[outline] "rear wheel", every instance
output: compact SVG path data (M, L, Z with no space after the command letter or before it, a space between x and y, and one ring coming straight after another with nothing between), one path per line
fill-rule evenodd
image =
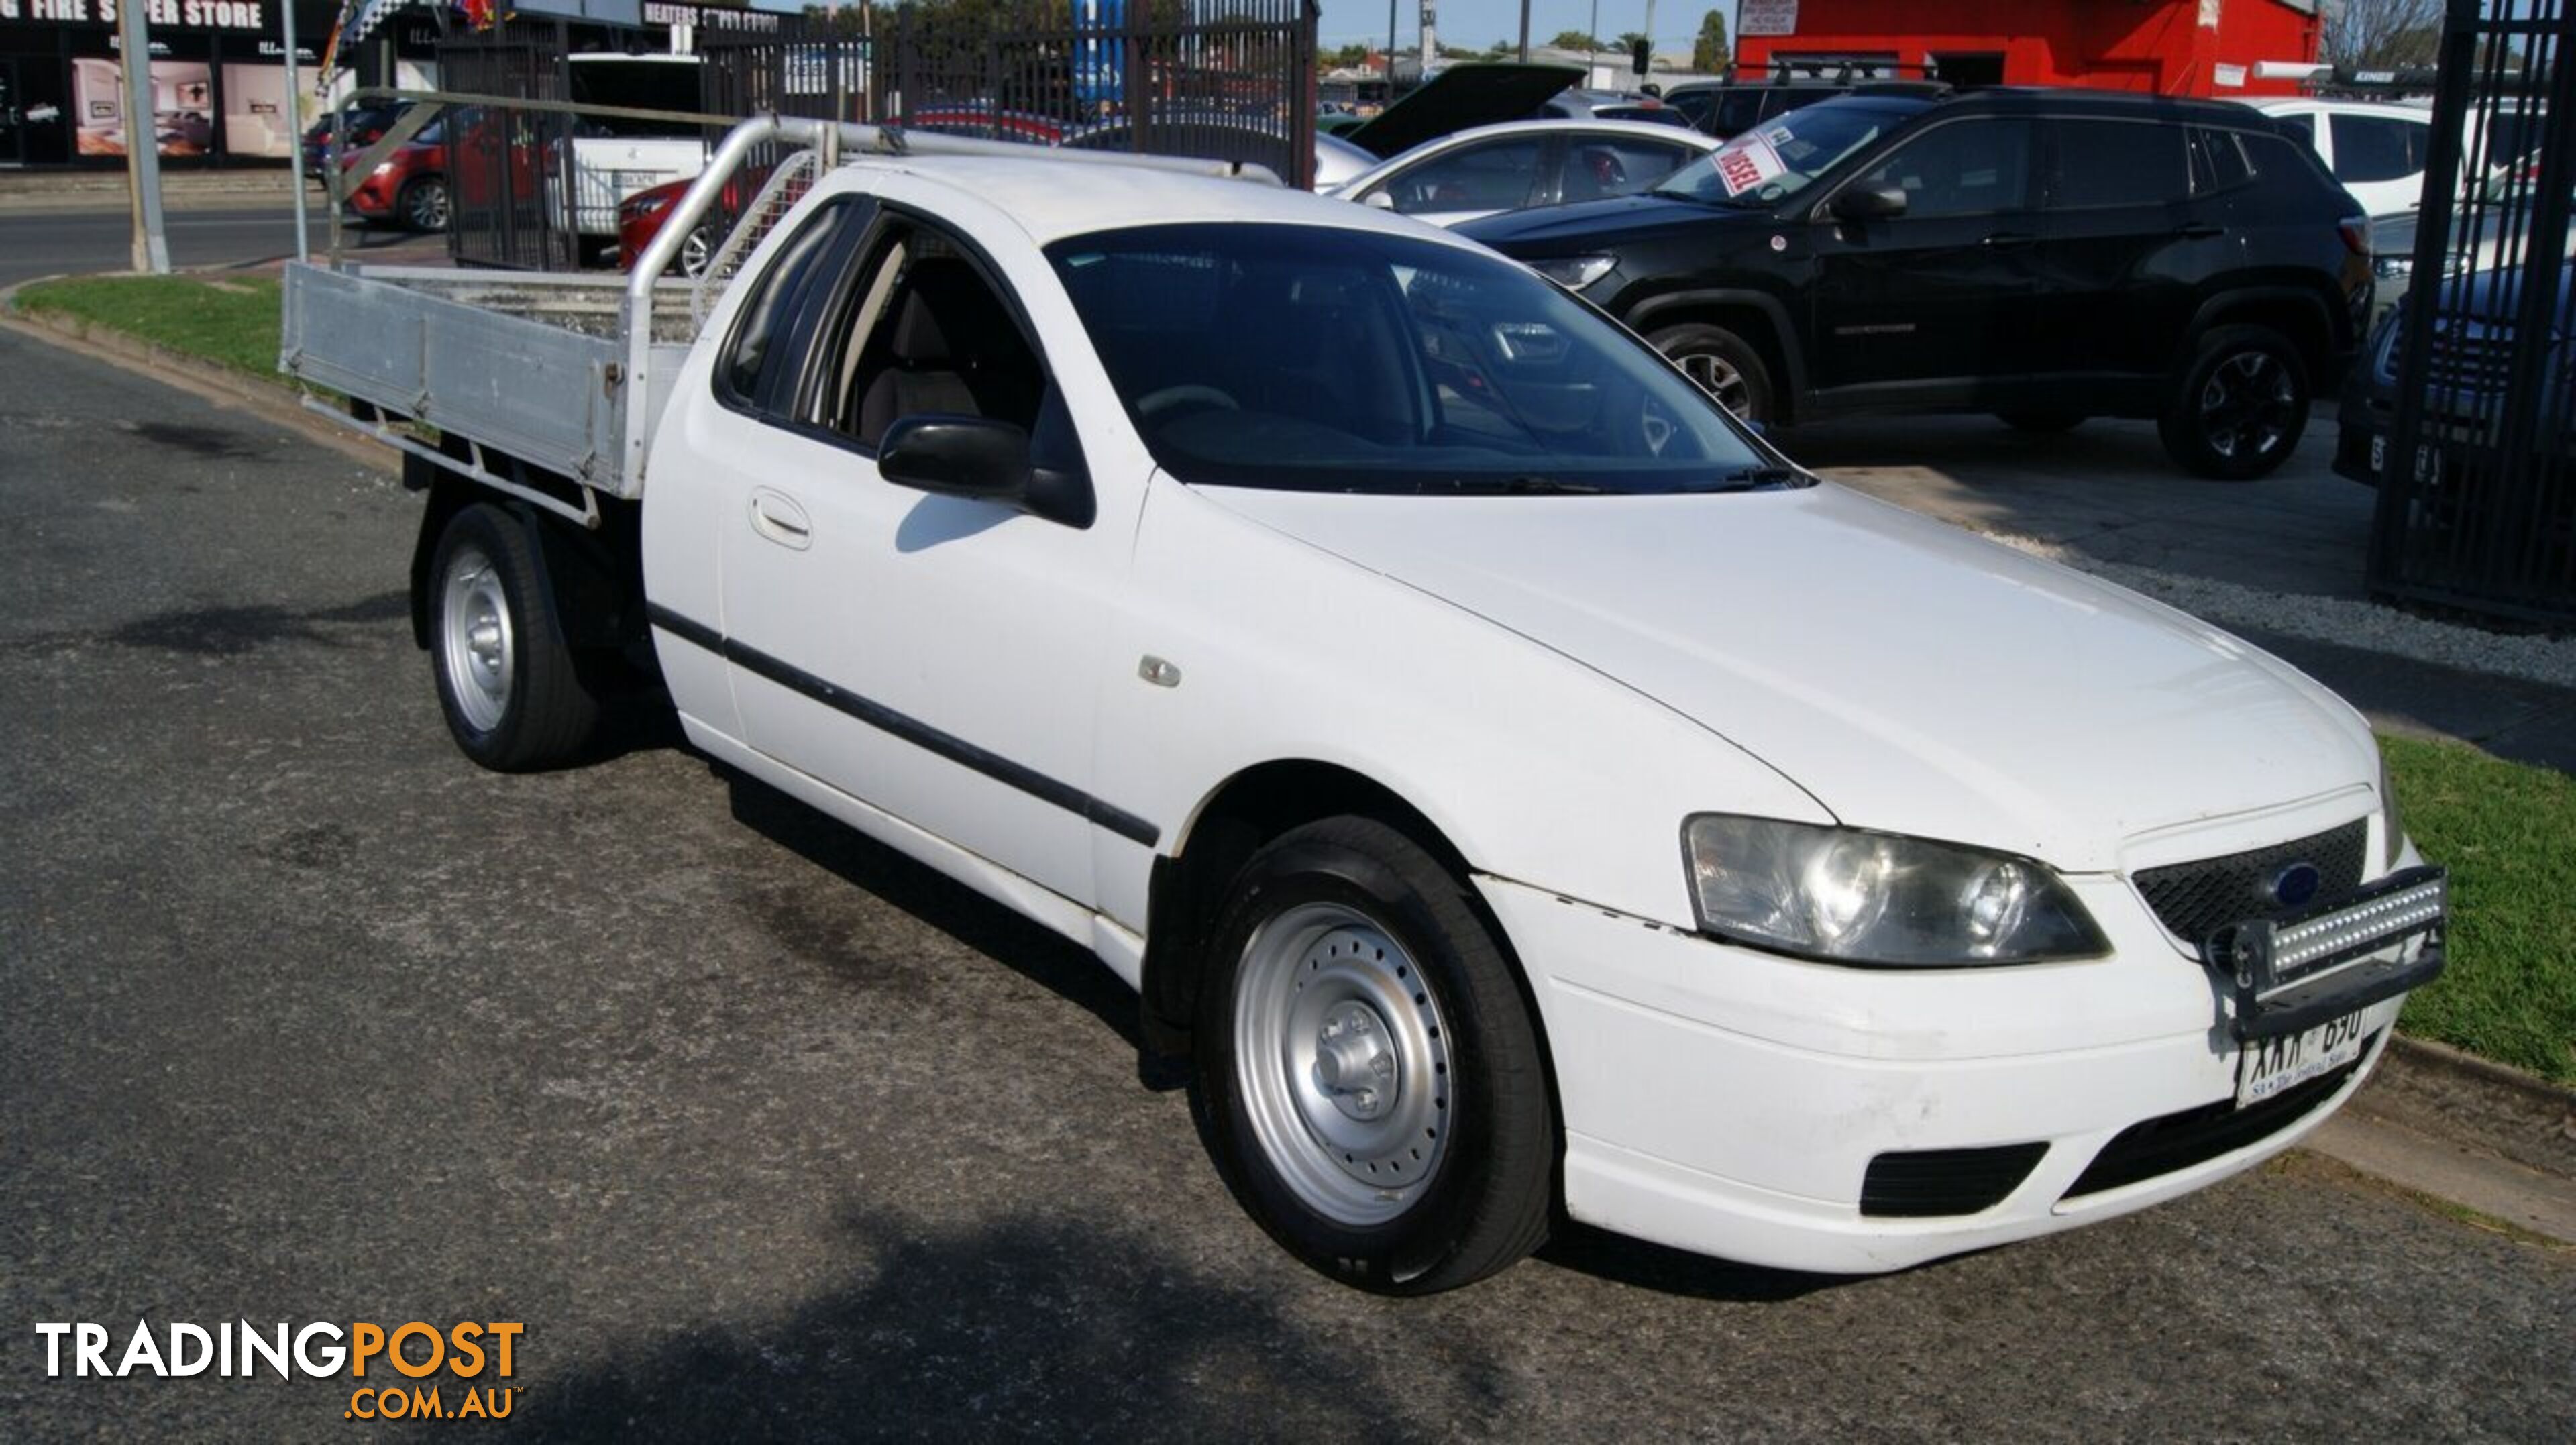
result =
M2310 407L2308 371L2297 349L2280 333L2263 325L2216 327L2201 338L2179 376L2159 424L2160 437L2176 461L2195 474L2223 480L2250 480L2270 473L2288 459L2304 431Z
M465 754L483 767L506 772L538 770L572 760L590 742L601 708L578 674L523 523L495 505L475 504L456 513L441 534L429 573L430 649L438 694L451 735Z
M447 184L442 177L431 176L415 179L406 185L398 198L397 212L406 226L419 232L444 232L450 223L450 199Z
M1462 883L1407 836L1378 821L1347 816L1291 830L1247 862L1217 930L1199 1005L1198 1091L1219 1164L1250 1211L1273 1237L1315 1270L1382 1293L1423 1294L1465 1285L1509 1266L1544 1239L1553 1193L1555 1122L1534 1027L1513 971Z
M1741 337L1716 325L1690 324L1663 329L1647 337L1650 343L1672 360L1683 372L1737 416L1748 421L1770 421L1776 413L1773 380L1759 353Z

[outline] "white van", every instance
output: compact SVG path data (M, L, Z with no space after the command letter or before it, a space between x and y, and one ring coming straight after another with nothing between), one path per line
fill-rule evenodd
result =
M2396 104L2300 98L2258 102L2257 109L2300 130L2340 183L2360 202L2366 213L2375 216L2406 211L2420 204L2431 130L2431 113L2423 107Z
M581 237L613 240L618 233L618 203L628 195L666 183L695 177L705 166L710 147L701 128L678 122L580 117L570 146L573 189L569 207L573 228ZM682 112L701 111L699 61L693 54L594 54L570 56L570 98L577 104Z

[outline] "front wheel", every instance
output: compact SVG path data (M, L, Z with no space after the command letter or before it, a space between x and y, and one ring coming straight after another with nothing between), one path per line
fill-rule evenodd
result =
M443 178L432 176L414 180L404 187L398 202L398 213L407 227L418 232L445 232L450 224L450 199L447 184Z
M1377 821L1347 816L1290 830L1247 862L1218 928L1200 1000L1197 1090L1220 1166L1251 1213L1278 1242L1317 1271L1377 1293L1424 1294L1466 1285L1509 1266L1544 1239L1553 1195L1556 1126L1535 1030L1514 972L1464 884L1403 833Z
M581 679L522 522L495 505L475 504L455 513L440 535L429 573L430 648L437 691L451 736L471 760L496 772L530 771L569 762L588 745L600 716L600 705Z
M2252 480L2272 472L2288 459L2304 431L2310 408L2309 374L2299 353L2282 334L2262 325L2217 327L2201 338L2181 371L2158 426L2169 455L2190 472L2219 480Z
M1774 387L1770 371L1757 350L1737 334L1713 325L1691 324L1661 329L1648 337L1648 342L1673 361L1687 376L1739 418L1753 422L1768 422L1777 414Z

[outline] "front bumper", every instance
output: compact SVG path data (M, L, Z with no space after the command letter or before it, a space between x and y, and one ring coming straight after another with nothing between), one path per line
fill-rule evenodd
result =
M2179 953L2118 877L2069 879L2113 938L2110 958L2065 964L1928 972L1840 968L1760 953L1490 877L1479 886L1530 973L1557 1078L1565 1132L1564 1194L1573 1218L1653 1242L1762 1265L1834 1273L1874 1273L2060 1230L2176 1197L2251 1166L2303 1139L2357 1089L2383 1052L2403 996L2385 996L2361 1009L2359 1060L2273 1102L2237 1110L2233 983Z

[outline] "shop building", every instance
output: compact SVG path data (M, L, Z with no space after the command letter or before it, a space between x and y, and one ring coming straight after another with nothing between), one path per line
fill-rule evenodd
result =
M2298 71L2316 62L2321 32L2316 0L1986 0L1974 5L1927 6L1919 0L1740 0L1736 61L1743 71L1769 67L1776 61L1869 61L1907 78L1930 74L1959 83L2085 86L2173 95L2245 99L2298 94Z

